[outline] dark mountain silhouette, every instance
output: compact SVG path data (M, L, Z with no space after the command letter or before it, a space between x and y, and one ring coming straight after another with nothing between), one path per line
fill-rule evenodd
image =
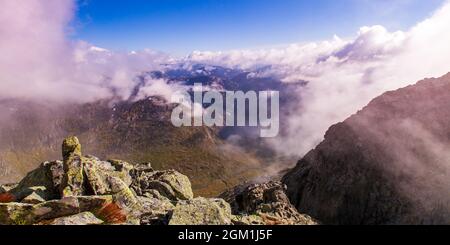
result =
M412 86L386 93L375 99L364 109L343 122L332 126L328 131L323 142L305 156L283 179L288 188L288 195L293 203L300 211L308 214L324 223L335 224L450 224L450 83L450 74L437 79L426 79Z

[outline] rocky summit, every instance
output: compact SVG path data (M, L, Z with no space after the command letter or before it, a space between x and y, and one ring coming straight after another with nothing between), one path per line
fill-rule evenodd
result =
M222 194L220 198L212 198L194 197L189 178L175 170L158 171L153 169L150 163L132 164L118 160L101 160L96 157L82 155L82 147L77 137L69 137L64 140L62 147L63 160L44 162L36 169L26 175L19 183L0 186L0 224L5 225L91 225L114 224L149 225L195 225L292 224L307 225L316 223L310 217L300 214L289 202L283 185L277 182L237 187Z

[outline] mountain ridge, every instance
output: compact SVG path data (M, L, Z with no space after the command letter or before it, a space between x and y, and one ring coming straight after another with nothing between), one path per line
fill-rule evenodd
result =
M283 181L288 187L288 195L293 203L301 212L305 212L325 223L334 224L446 224L450 219L449 181L450 171L449 165L450 159L446 151L450 145L450 128L448 124L450 117L450 107L446 106L450 98L450 73L442 77L421 80L417 84L385 93L371 101L367 106L343 122L334 125L327 131L324 141L299 161L296 167L283 177Z

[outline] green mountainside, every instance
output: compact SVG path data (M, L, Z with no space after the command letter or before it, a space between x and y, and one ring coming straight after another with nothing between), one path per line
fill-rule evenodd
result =
M12 101L3 101L0 106L1 112L9 118L3 122L0 144L0 165L2 169L0 181L4 183L9 182L15 182L40 163L49 159L59 159L60 152L58 147L60 139L70 135L77 135L84 144L86 153L109 159L121 159L133 163L151 162L156 169L174 169L184 173L191 179L195 195L213 196L228 188L249 180L261 174L262 170L260 162L254 155L228 144L218 137L218 129L203 127L189 127L175 128L170 121L170 117L172 106L157 98L150 98L135 102L122 102L114 104L110 101L103 101L80 105L72 105L56 106L32 103Z

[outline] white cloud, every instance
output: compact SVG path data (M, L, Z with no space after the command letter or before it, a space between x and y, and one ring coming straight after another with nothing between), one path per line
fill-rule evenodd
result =
M0 96L26 96L30 94L45 94L47 89L62 89L61 85L63 81L64 68L68 62L68 44L65 38L66 27L72 17L74 5L71 1L50 0L43 4L43 1L35 0L4 0L0 9L0 31L1 35L0 42L0 69L1 73L0 82Z
M166 81L168 80L160 79L156 79L146 78L145 80L145 84L140 88L135 100L140 100L150 96L158 96L162 98L169 103L172 99L174 95L175 96L179 93L184 91L188 91L188 88L180 85L174 84L170 84Z
M73 0L3 0L0 12L0 98L8 98L46 99L54 101L90 101L115 95L122 98L128 98L136 84L136 75L142 72L160 68L161 63L193 63L198 62L247 69L252 69L271 66L256 74L263 76L275 76L286 82L302 80L309 81L307 88L299 92L299 98L289 118L288 138L275 142L274 146L287 153L304 154L319 142L329 126L344 119L368 103L371 99L385 91L402 87L426 77L439 76L450 71L450 2L446 4L431 17L406 31L390 32L381 26L363 27L353 40L344 40L336 36L332 40L305 44L294 44L281 48L257 50L239 50L224 52L195 52L186 59L174 60L164 54L147 50L129 53L116 53L93 46L81 41L76 43L67 40L67 28L74 12L75 5ZM160 92L163 97L172 94L170 86L163 80L148 80L139 96L151 95Z
M153 69L160 64L168 61L168 57L160 53L146 50L132 54L122 53L115 53L80 42L70 41L67 37L68 28L76 6L74 0L3 0L0 10L0 70L0 98L45 99L51 101L71 101L82 102L109 97L112 93L123 98L129 96L134 86L136 73Z
M264 50L240 50L228 52L195 52L186 60L193 62L202 62L210 64L249 69L270 65L271 69L266 69L262 75L274 75L286 82L302 80L310 81L307 88L299 92L299 99L295 110L288 119L288 137L277 141L273 145L281 151L290 154L304 154L320 142L329 126L343 120L360 109L375 97L388 90L396 89L410 84L427 77L435 77L440 76L450 71L450 3L448 2L428 19L423 21L407 31L388 32L383 26L362 27L355 39L349 40L343 40L337 37L330 41L305 44L294 44L283 48Z

